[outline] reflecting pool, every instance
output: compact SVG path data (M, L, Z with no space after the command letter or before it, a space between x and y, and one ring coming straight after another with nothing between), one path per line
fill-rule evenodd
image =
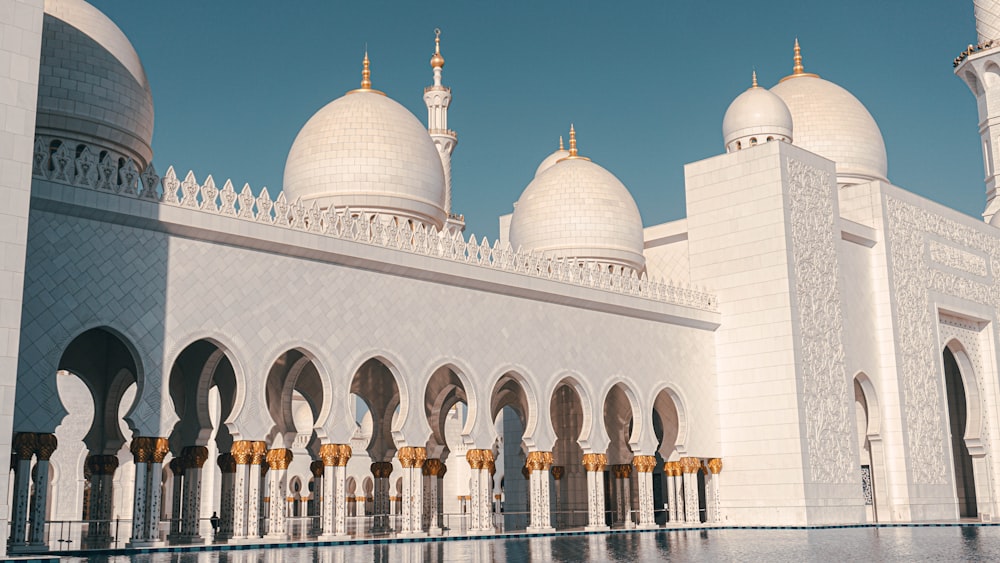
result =
M391 544L308 547L191 553L161 553L130 556L92 557L90 561L121 563L132 561L155 563L248 563L255 562L350 563L363 562L384 563L497 563L509 561L575 562L714 561L766 562L835 561L1000 561L1000 526L951 526L947 527L919 527L798 530L767 530L727 529L536 537L498 537L486 540L462 540Z

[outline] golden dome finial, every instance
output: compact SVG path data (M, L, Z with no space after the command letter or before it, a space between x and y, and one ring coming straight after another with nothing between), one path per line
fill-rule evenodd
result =
M781 82L792 78L803 77L818 77L817 74L805 72L802 62L801 48L797 36L794 45L794 52L793 61L794 61L792 74L781 79Z
M559 149L560 151L564 150L563 138L561 135L559 138Z
M569 155L557 161L558 162L565 160L591 160L578 154L575 128L572 123L569 133ZM560 144L560 150L562 150L562 144ZM559 141L562 141L561 136Z
M371 75L370 68L370 63L368 55L367 48L364 55L361 88L363 90L370 90L371 86L370 75Z
M798 39L796 36L794 46L794 56L793 75L799 75L804 74L804 68L802 64L802 59L801 50Z
M443 67L445 63L444 57L440 54L440 39L441 31L438 27L435 30L435 52L431 59L430 63L432 68L439 69Z
M753 70L752 75L752 84L751 88L759 88L758 84L756 72L757 71Z

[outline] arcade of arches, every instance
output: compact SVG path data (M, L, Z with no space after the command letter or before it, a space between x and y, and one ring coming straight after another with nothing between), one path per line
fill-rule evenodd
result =
M349 441L338 443L322 439L319 424L336 392L326 383L323 369L306 349L290 349L276 358L264 379L269 434L251 438L234 430L242 378L232 352L215 340L198 340L182 350L170 368L166 387L179 420L165 436L136 436L124 421L134 405L143 370L128 340L113 330L97 327L77 337L64 352L57 377L67 416L54 434L22 432L16 435L13 489L14 503L12 547L44 545L46 521L86 521L81 540L85 546L102 547L114 543L113 521L130 521L129 546L294 537L342 538L358 534L440 535L447 530L486 533L497 530L602 529L720 521L717 478L722 468L722 459L680 456L676 450L682 408L670 390L661 391L646 419L656 436L656 451L636 451L634 416L641 416L634 392L624 383L615 384L598 403L578 380L567 376L551 391L546 412L538 412L527 379L513 371L498 377L488 401L494 427L484 442L470 437L471 412L476 406L466 377L452 365L437 368L419 391L402 386L395 369L386 360L371 358L357 369L350 383L356 425ZM422 394L429 437L417 444L399 440L401 400ZM550 416L554 437L551 447L542 449L525 437L538 416ZM588 445L593 424L603 424L609 443L599 451Z

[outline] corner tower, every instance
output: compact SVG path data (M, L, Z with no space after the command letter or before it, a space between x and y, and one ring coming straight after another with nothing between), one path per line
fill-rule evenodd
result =
M455 224L461 230L465 228L463 220L451 212L451 155L457 145L457 134L448 128L448 110L452 97L450 89L442 84L442 71L445 61L440 52L440 29L435 29L435 51L431 58L430 63L433 70L433 85L426 87L424 91L424 100L428 110L428 131L438 150L443 168L445 181L445 210L448 214L448 223Z
M983 215L985 221L996 225L1000 220L1000 200L997 196L998 181L997 176L1000 171L1000 93L1000 0L974 0L974 7L978 40L977 44L968 46L954 61L955 74L965 82L976 96L979 116L979 129L982 144L986 190L986 205Z

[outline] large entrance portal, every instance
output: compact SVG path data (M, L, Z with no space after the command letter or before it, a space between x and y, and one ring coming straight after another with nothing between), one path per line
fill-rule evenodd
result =
M973 461L965 440L968 416L967 400L961 371L954 355L949 348L945 348L943 354L946 390L949 418L950 439L952 449L957 497L961 517L978 517Z

